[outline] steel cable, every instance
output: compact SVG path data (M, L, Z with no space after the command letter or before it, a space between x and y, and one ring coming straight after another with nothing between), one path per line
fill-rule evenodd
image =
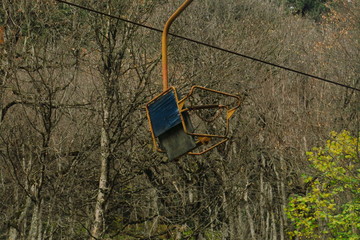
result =
M344 84L337 82L321 77L311 74L273 63L253 57L220 47L212 45L196 40L186 37L169 32L168 34L174 37L204 46L210 48L214 49L244 58L257 62L287 71L291 72L308 77L325 82L339 86L356 91L360 92L359 88L354 87ZM132 21L121 17L109 14L93 9L86 7L73 3L61 0L55 0L55 1L62 3L82 9L91 12L101 15L120 20L134 25L154 31L161 33L163 32L163 30Z

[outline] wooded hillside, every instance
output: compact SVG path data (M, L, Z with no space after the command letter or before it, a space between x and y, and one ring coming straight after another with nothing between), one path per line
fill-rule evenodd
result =
M174 37L169 36L169 82L185 95L194 84L239 95L243 100L241 108L231 119L230 140L202 156L184 156L170 162L165 154L154 151L145 110L146 103L161 92L161 33L113 18L53 0L2 0L0 7L0 239L14 240L71 239L184 239L273 240L296 239L360 239L360 159L359 144L360 120L360 55L360 2L356 0L261 0L195 0L172 25L170 32L258 59L330 80L356 89L344 87ZM183 1L179 0L72 0L71 2L97 11L161 29L168 18Z

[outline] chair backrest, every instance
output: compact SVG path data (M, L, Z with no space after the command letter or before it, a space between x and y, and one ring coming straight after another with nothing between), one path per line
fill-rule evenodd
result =
M151 121L152 129L154 133L155 137L157 137L179 124L183 123L182 122L177 102L176 92L175 89L171 89L171 91L168 91L150 101L148 105L148 109Z
M170 160L177 158L187 153L196 147L196 143L193 136L187 134L184 129L192 130L192 126L189 117L188 113L181 113L178 104L178 96L175 88L169 88L169 90L164 92L150 101L146 107L151 130L154 143L157 150L166 152Z

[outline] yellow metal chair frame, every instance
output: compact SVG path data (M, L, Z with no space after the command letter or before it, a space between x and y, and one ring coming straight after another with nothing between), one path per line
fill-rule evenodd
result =
M210 140L208 139L215 138L219 138L220 141L210 146L205 150L198 153L193 152L189 152L188 154L195 155L200 155L205 153L209 151L228 140L227 136L229 132L230 119L233 115L236 110L240 107L241 102L241 98L238 96L220 91L215 90L199 86L193 86L190 91L188 95L179 101L179 106L180 112L185 112L194 110L209 109L217 108L226 110L226 130L223 135L207 134L201 133L189 132L185 125L183 125L185 132L190 135L194 136L198 139L196 143L200 145L204 144ZM208 105L192 106L186 107L186 101L194 94L197 89L201 89L201 90L210 92L218 94L225 96L234 98L237 104L232 108L226 105L220 105L214 104Z
M185 133L195 138L196 146L200 146L209 142L210 139L216 138L220 140L204 150L197 152L191 151L187 154L194 155L201 155L213 149L228 140L229 124L230 119L233 115L236 109L240 108L241 98L235 95L211 89L199 86L193 86L188 94L183 99L179 99L175 87L168 85L168 71L167 48L167 38L169 29L171 25L176 18L193 0L186 0L173 14L166 23L162 35L162 74L163 92L158 95L148 102L146 106L148 120L154 146L157 151L162 152L166 151L160 147L155 136L153 127L149 111L149 106L157 100L172 91L174 91L182 126ZM186 125L186 123L183 114L184 113L196 110L207 109L212 109L210 108L226 109L226 130L223 135L207 134L191 132ZM234 98L236 103L234 107L223 105L215 105L187 106L186 103L189 98L194 94L197 89L201 89L201 90L222 95L228 97Z
M199 86L193 86L190 91L188 95L181 99L178 98L175 87L171 87L164 91L148 102L146 106L148 119L154 147L157 151L162 152L166 152L158 145L154 132L149 112L149 105L158 99L165 95L170 91L174 91L176 100L180 115L182 125L185 133L192 136L197 137L196 145L199 146L205 144L212 138L216 138L220 139L220 141L210 146L206 149L200 152L190 152L187 154L194 155L200 155L205 153L220 145L228 140L227 136L229 131L230 120L234 113L240 106L241 102L241 97L231 94L211 89ZM226 109L226 132L222 135L209 134L199 133L189 131L186 125L185 120L182 113L183 113L195 110L208 109L212 109L210 108ZM235 107L231 108L225 105L220 105L214 104L210 105L190 106L186 107L186 102L195 92L197 88L202 90L211 92L225 96L234 98L236 102Z

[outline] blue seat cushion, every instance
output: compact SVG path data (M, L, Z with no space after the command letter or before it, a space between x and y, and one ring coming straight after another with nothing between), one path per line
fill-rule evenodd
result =
M181 124L181 120L179 111L175 94L173 90L159 97L149 104L148 108L151 121L152 127L155 137L157 137L172 128L179 124Z

